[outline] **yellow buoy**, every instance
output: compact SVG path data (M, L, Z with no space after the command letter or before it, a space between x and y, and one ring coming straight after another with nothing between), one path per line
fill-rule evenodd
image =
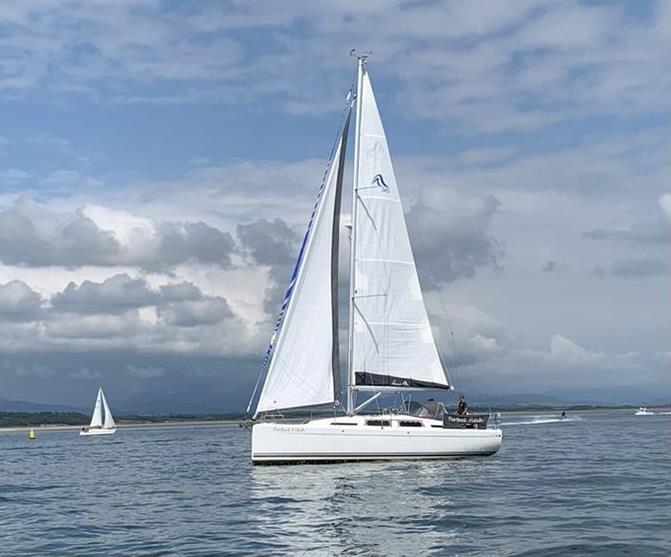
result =
M33 428L32 427L29 431L29 439L31 440L35 440L35 432Z

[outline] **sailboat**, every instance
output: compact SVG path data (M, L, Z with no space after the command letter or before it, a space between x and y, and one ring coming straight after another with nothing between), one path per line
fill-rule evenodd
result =
M248 410L257 402L251 421L251 458L254 464L331 462L402 459L435 459L496 454L502 443L502 430L487 427L487 415L457 416L448 414L442 404L435 402L405 404L399 409L366 414L361 412L384 394L400 393L404 401L414 391L452 389L445 374L426 311L389 150L367 69L366 56L358 56L356 88L347 95L344 116L266 355ZM338 334L338 274L340 213L347 137L353 108L356 112L350 239L349 312L346 399L344 413L340 400L340 354ZM332 406L332 416L294 421L285 419L285 413Z
M98 391L93 413L90 425L81 429L80 436L105 435L110 435L116 432L116 425L101 386Z

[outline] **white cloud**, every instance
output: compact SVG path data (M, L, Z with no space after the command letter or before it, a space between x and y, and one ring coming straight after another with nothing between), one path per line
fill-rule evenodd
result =
M161 376L165 374L165 371L160 367L154 366L138 367L130 364L125 367L126 372L130 375L137 378L144 379L156 378Z
M660 196L658 202L660 207L666 218L671 225L671 193L665 193Z

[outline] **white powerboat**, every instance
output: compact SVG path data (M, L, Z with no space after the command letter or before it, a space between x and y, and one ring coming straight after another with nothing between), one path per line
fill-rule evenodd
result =
M646 415L654 415L654 412L648 410L647 407L639 407L639 410L635 412L636 417L637 416Z
M487 428L487 416L449 416L440 405L404 405L399 412L386 411L376 414L362 414L363 409L384 394L400 393L404 401L412 390L451 390L440 359L424 303L388 145L365 64L366 56L359 57L356 89L347 96L345 114L308 226L260 375L247 411L257 402L252 421L251 459L255 463L332 462L389 459L449 458L496 454L502 443L502 431L497 428ZM338 273L340 214L346 148L351 112L356 103L356 117L350 241L348 357L345 410L340 403L340 364L338 329ZM290 421L281 417L289 411L303 411L320 407L331 406L333 416Z
M85 427L80 430L80 436L110 435L115 433L116 429L116 425L102 389L100 386L97 396L91 421L89 426Z

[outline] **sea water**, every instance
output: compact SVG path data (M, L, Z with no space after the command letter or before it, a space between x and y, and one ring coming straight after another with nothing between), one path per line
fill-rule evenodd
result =
M498 456L462 460L254 467L249 460L250 432L234 426L120 429L111 437L79 438L77 431L37 432L37 441L29 441L27 433L0 433L0 556L46 555L75 556L357 555L401 556L442 555L477 556L540 556L589 555L668 556L671 552L671 456L669 449L671 415L634 416L632 411L574 413L564 422L551 415L502 416L503 446Z

